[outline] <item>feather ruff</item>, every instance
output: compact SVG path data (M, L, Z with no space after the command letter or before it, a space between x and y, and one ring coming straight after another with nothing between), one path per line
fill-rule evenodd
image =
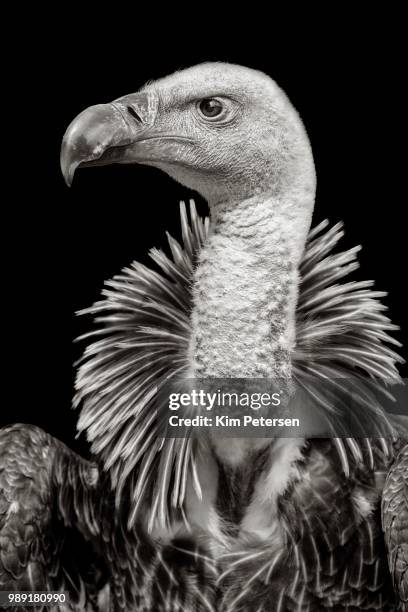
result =
M194 202L190 200L190 221L184 203L180 204L182 244L167 234L171 255L154 248L149 253L158 271L135 261L106 284L100 301L79 313L93 315L97 328L78 339L91 342L85 349L77 375L74 408L81 407L78 430L85 432L95 454L109 473L118 506L125 486L130 494L129 528L134 525L142 507L148 502L151 514L150 529L156 517L163 526L182 515L187 480L190 475L196 481L194 439L163 439L158 433L162 431L157 404L157 391L164 382L177 376L187 376L191 331L192 285L197 256L208 234L210 222L198 216ZM343 234L341 222L327 230L328 221L324 221L310 232L301 264L297 319L296 345L293 357L293 374L297 384L306 389L311 378L325 382L320 393L313 384L313 399L333 429L332 443L337 451L344 473L349 475L353 465L365 463L373 470L378 452L387 457L396 431L370 388L372 384L390 399L389 385L401 382L395 365L402 360L390 346L400 346L388 333L398 328L387 318L380 300L385 294L371 289L373 282L343 282L344 278L358 268L357 255L359 247L338 253L332 253ZM340 405L339 380L343 378L356 381L353 390L357 408L361 408L375 430L379 444L369 438L345 437L341 431L341 417L348 407ZM358 428L360 411L356 409L351 417Z

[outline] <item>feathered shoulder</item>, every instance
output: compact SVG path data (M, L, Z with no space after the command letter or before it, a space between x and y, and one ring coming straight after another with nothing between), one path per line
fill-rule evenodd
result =
M0 429L0 590L24 591L65 590L70 591L71 603L75 610L96 610L92 606L107 580L107 569L99 551L100 530L99 515L100 504L104 503L99 493L99 473L96 465L81 458L63 444L36 426L16 424Z

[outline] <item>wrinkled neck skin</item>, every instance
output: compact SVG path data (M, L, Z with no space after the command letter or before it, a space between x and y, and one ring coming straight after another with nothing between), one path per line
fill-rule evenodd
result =
M212 229L203 250L195 273L192 346L192 375L197 378L266 378L291 380L291 354L295 340L295 317L298 289L298 270L311 220L314 200L314 174L312 179L299 177L297 183L283 193L265 192L257 193L241 200L235 199L210 205ZM235 453L233 439L227 445L220 439L214 438L213 444L219 458L237 465L244 459L247 452L269 442L267 440L243 439L235 440Z
M193 323L193 345L194 373L195 377L237 378L290 377L290 352L293 346L295 329L295 313L298 284L298 267L310 221L308 211L300 215L298 206L284 198L276 199L271 196L255 195L247 200L221 205L212 213L212 231L203 249L195 275Z

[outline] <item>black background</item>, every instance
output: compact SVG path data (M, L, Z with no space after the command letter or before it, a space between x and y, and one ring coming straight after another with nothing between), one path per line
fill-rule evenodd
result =
M165 229L178 236L178 201L192 195L158 170L136 166L107 167L77 171L72 189L66 188L59 170L59 147L66 126L83 108L136 91L146 80L158 78L182 67L209 60L218 60L244 64L267 72L283 87L300 113L310 135L317 167L318 187L314 224L327 216L332 223L342 219L346 227L345 248L362 243L361 267L354 278L375 279L377 288L390 291L386 301L394 321L403 327L397 338L403 341L407 334L406 295L405 164L401 151L405 83L402 39L398 27L399 16L377 15L374 24L365 17L356 25L353 16L332 15L313 32L306 26L294 32L289 19L279 25L271 22L262 36L249 24L238 31L230 24L231 43L222 28L196 33L196 26L186 26L181 34L156 28L153 15L142 27L130 27L133 22L118 6L107 29L101 30L91 23L83 24L80 13L67 28L63 16L57 18L53 27L35 28L8 60L9 77L3 125L11 131L3 147L6 153L2 175L12 186L3 202L3 243L7 245L3 260L4 332L11 332L10 348L4 346L3 359L7 364L0 425L15 421L35 423L84 452L86 442L74 441L76 415L70 408L73 385L73 363L81 351L72 339L89 327L89 320L78 320L73 312L91 304L99 295L103 282L135 258L147 262L147 249L164 244ZM128 18L129 28L117 42L112 42L111 31L123 29Z

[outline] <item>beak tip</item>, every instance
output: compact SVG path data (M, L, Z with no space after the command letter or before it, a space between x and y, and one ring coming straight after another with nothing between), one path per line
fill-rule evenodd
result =
M70 158L62 152L60 161L61 171L65 182L68 187L71 187L76 168L79 164L79 162Z
M72 185L72 178L74 177L66 175L65 177L64 175L64 180L66 185L70 188Z
M62 172L65 184L69 187L73 186L72 185L73 178L74 174L74 170L71 172L68 168L65 172L63 168L62 171Z

